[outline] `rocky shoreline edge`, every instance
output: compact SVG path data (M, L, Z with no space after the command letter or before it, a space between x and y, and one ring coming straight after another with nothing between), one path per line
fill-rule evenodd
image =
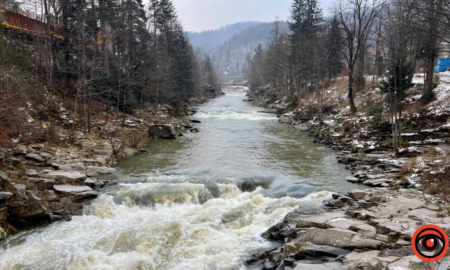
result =
M315 138L315 142L324 144L337 151L338 162L345 164L352 175L342 180L367 185L369 189L352 191L345 194L333 194L333 198L323 202L324 212L312 215L299 210L295 210L287 214L283 221L273 226L263 233L262 238L279 242L279 247L272 250L255 253L247 261L247 265L257 265L263 270L317 269L374 270L385 269L389 270L406 269L447 269L446 260L431 263L422 261L414 255L411 246L411 238L416 229L423 225L432 224L440 226L450 235L450 224L449 209L444 202L438 202L436 197L424 194L418 181L423 171L418 171L410 177L403 177L402 172L410 157L420 157L435 145L450 144L450 124L443 122L435 121L435 128L407 134L403 138L406 144L413 145L400 150L398 156L389 152L389 132L367 130L370 125L366 117L362 115L347 119L340 125L335 124L340 114L331 115L322 125L310 118L302 119L301 113L279 114L279 122L292 125L297 130L304 132ZM257 106L268 108L263 112L276 113L281 109L260 97L250 97L245 100Z
M156 109L150 109L134 116L128 115L124 119L120 114L106 122L101 118L92 122L92 126L96 131L89 134L75 131L76 138L74 143L57 145L45 142L28 145L19 144L12 148L0 148L0 243L10 236L22 230L63 220L70 221L73 215L83 215L84 207L99 195L99 189L106 186L116 184L113 177L106 176L118 172L114 167L119 159L138 154L150 154L145 150L140 148L141 142L147 137L157 137L163 139L173 139L179 136L184 132L199 132L194 126L196 121L191 121L187 118L169 116L170 106L160 106ZM186 117L194 114L197 110L187 104L185 112ZM194 101L192 106L202 104L205 100ZM65 130L61 130L60 134L69 133ZM61 135L61 140L68 138Z

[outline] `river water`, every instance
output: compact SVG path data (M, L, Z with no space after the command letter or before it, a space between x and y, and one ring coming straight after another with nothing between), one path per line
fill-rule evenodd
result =
M0 269L77 269L228 269L249 269L244 264L246 258L253 252L274 247L276 243L267 242L259 235L280 220L291 210L301 207L306 213L322 210L321 201L331 197L331 192L347 191L356 187L344 180L348 173L337 161L332 152L323 146L315 144L304 134L294 131L289 125L280 125L274 115L257 112L261 109L242 101L243 93L231 93L202 105L193 119L201 120L202 124L195 124L200 133L189 133L177 140L149 139L146 144L147 153L137 155L119 164L118 185L105 188L100 196L89 206L85 208L85 215L74 217L71 222L60 222L44 227L22 232L10 238L0 246ZM243 192L237 186L246 181L255 183L258 187L253 192Z

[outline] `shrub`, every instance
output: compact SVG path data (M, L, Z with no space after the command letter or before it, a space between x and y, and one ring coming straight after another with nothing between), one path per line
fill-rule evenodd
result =
M374 127L378 127L381 125L383 118L383 100L377 101L370 99L367 103L367 115L373 117L373 123Z

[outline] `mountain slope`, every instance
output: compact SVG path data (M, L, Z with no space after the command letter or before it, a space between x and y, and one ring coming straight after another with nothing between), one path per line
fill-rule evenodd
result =
M260 24L247 28L236 34L219 46L211 49L208 52L218 73L223 77L232 76L242 76L242 70L248 63L250 57L253 56L255 48L260 43L265 46L270 38L270 33L273 27L273 23L260 23ZM288 31L288 27L286 22L282 22L280 24L282 31Z
M205 31L201 32L187 32L190 40L194 48L200 48L206 52L211 49L219 46L229 39L234 35L248 28L261 24L260 22L241 22L234 24L225 26L218 29Z

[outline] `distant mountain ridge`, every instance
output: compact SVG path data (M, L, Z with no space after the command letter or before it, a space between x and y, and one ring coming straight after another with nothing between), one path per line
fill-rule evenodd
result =
M191 32L187 32L191 42L195 48L200 48L203 52L208 53L211 58L212 62L218 73L222 77L242 76L244 69L248 66L250 59L253 55L256 47L261 43L264 47L270 39L270 33L273 28L273 22L244 22L230 25L214 30L197 33ZM281 22L280 27L282 31L288 32L288 26L286 22Z
M201 48L204 52L208 52L211 49L219 46L236 34L248 28L261 24L261 22L255 22L250 21L246 22L241 22L225 26L214 30L210 30L199 32L194 32L190 31L186 32L188 34L190 41L194 48Z

